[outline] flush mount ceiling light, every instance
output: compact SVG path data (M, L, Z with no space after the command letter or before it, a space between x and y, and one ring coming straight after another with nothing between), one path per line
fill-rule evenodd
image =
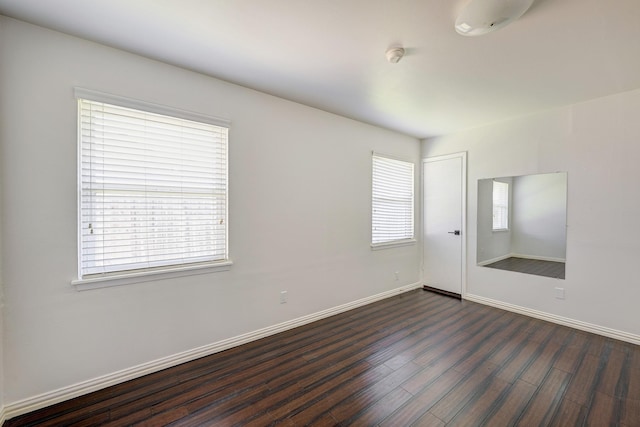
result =
M521 17L531 6L534 0L471 0L469 4L462 10L455 23L455 28L458 33L465 36L479 36L502 28Z

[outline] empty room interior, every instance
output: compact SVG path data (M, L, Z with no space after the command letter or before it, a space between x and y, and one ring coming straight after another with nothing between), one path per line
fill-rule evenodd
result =
M640 2L636 0L323 0L181 0L0 0L0 425L387 425L391 426L640 425L640 191Z

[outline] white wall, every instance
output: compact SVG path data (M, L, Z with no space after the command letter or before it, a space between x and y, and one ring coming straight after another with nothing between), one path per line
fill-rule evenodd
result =
M565 260L566 254L566 200L567 182L565 173L548 173L550 174L528 175L513 178L513 206L512 224L513 228L511 249L512 253L528 257L548 258L554 260Z
M637 308L640 297L637 262L640 257L640 199L637 187L640 177L640 89L510 121L423 141L423 157L468 150L468 224L467 243L469 250L467 270L467 293L640 336ZM566 281L479 267L475 262L476 234L477 182L479 178L520 175L556 171L568 171L568 215ZM557 285L566 288L566 300L554 299L554 289Z
M4 126L1 131L3 184L5 316L5 404L147 362L417 282L419 278L419 245L376 251L370 249L370 207L371 151L393 154L420 163L420 144L416 139L336 116L198 74L0 16L4 26L4 49L0 58L0 87ZM234 264L231 271L80 292L69 284L76 274L76 106L72 87L82 87L230 119L230 249ZM279 304L279 291L288 290L289 303Z

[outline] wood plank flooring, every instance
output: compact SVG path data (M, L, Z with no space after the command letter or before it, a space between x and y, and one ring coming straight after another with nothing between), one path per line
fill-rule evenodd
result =
M417 290L264 339L115 386L9 420L5 426L165 426L265 426L269 425L440 426L640 426L640 347L485 306Z
M565 279L565 262L560 262L539 260L513 257L507 258L484 266L487 267L511 271L548 277L561 279Z

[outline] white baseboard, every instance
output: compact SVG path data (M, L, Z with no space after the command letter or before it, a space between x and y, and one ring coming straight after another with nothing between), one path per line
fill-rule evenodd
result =
M4 423L6 419L6 415L5 408L4 406L0 406L0 425L1 427Z
M588 323L544 312L523 307L471 294L466 294L464 299L474 302L521 314L584 331L635 344L640 346L640 335L633 334Z
M478 262L477 265L482 266L490 264L496 262L501 261L505 259L509 258L513 255L511 254L507 254L505 255L504 255L487 260Z
M361 299L325 310L241 335L159 359L106 375L18 401L7 404L0 413L0 427L4 419L8 419L98 390L187 362L282 332L356 308L422 287L422 282L408 285Z

